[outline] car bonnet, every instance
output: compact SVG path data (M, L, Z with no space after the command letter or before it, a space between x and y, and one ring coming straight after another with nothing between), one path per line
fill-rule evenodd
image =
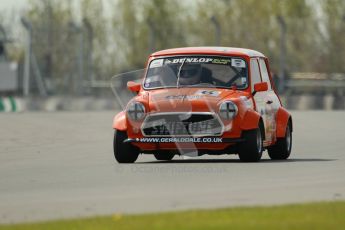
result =
M149 107L151 112L194 112L198 111L203 112L218 111L218 103L225 98L231 97L231 95L236 95L236 91L230 89L210 88L168 88L164 89L160 89L154 90L149 91Z

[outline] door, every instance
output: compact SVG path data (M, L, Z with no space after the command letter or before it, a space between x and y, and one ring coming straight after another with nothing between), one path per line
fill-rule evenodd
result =
M265 129L265 135L264 146L268 145L273 141L275 128L274 113L272 109L273 100L272 100L270 95L272 90L271 85L269 81L267 82L266 76L264 69L263 67L261 71L260 65L261 59L257 58L252 58L250 63L251 75L251 87L252 93L254 90L254 84L262 82L266 82L268 83L268 90L266 91L256 93L253 98L255 103L255 107L256 111L260 114L263 120ZM266 70L267 73L267 67Z
M267 91L264 99L265 109L266 116L265 117L266 134L267 135L266 140L269 141L275 141L276 137L276 113L280 106L280 102L279 99L272 88L272 85L269 76L267 65L264 58L260 58L258 59L261 76L261 78L263 82L267 82L268 86L268 91Z

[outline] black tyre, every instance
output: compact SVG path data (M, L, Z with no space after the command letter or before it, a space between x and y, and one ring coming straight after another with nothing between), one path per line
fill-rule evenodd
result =
M262 156L263 146L262 134L259 128L254 130L244 131L242 137L246 140L240 144L239 149L239 157L241 161L246 162L259 162Z
M164 151L162 152L156 152L154 153L154 157L158 160L164 160L169 161L167 160L172 160L175 155L175 153L174 152Z
M273 160L283 160L287 159L290 155L292 146L292 134L290 122L287 126L286 130L286 134L284 138L279 138L276 143L275 145L268 147L268 151L269 157Z
M118 163L133 163L137 160L139 153L139 149L129 143L124 143L124 140L128 138L127 133L122 131L117 130L116 129L114 133L114 137L113 146L115 159L116 159Z

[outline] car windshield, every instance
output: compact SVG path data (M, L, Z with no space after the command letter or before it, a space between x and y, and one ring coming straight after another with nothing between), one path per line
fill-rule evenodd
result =
M144 82L144 88L147 89L181 87L207 87L230 88L235 87L238 89L245 89L248 85L248 71L246 63L244 59L237 57L226 57L204 56L176 56L174 57L158 58L151 61L148 67L147 73Z

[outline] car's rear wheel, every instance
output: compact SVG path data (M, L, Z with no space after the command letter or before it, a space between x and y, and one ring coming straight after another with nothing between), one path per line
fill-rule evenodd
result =
M290 123L289 123L286 128L286 133L284 138L278 138L276 144L272 146L268 147L268 151L269 157L273 160L283 160L288 159L289 155L290 156L292 145L292 134L291 127Z
M124 139L125 140L128 138L127 133L123 131L115 130L114 134L114 138L113 145L115 159L116 159L118 163L134 163L137 159L139 155L139 149L129 143L124 143Z
M239 148L239 152L238 154L241 161L246 162L259 162L262 156L263 147L263 143L262 134L260 128L258 128L254 130L244 131L242 137L246 140L240 144Z
M175 155L175 153L174 152L164 151L162 152L156 152L154 153L154 157L158 160L166 160L164 161L172 160Z

